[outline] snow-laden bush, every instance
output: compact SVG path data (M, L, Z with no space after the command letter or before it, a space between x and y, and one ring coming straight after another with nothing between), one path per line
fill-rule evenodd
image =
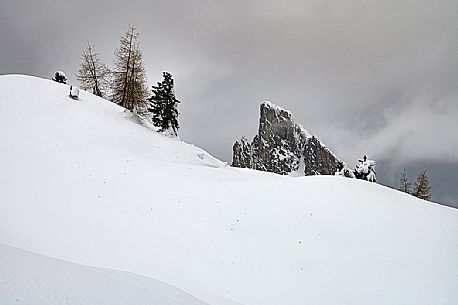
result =
M335 176L341 176L351 178L355 178L353 171L348 168L345 162L339 161L337 165L337 171L335 172Z
M54 76L55 77L51 79L53 80L60 83L66 84L67 79L65 73L61 71L56 71Z
M357 179L361 179L366 180L372 182L376 182L376 178L375 169L376 162L373 160L369 160L365 154L362 159L358 159L359 163L356 167L354 171L354 174Z
M78 99L79 97L79 88L76 86L71 86L70 89L69 97L71 97L73 99Z

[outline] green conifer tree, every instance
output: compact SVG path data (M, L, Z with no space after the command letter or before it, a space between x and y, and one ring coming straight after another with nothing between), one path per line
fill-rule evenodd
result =
M174 87L174 81L171 74L167 72L163 72L163 81L157 83L157 86L153 86L153 94L150 99L148 99L149 102L147 110L152 113L152 120L154 125L159 128L159 132L163 132L171 129L176 136L179 128L178 120L177 120L179 113L177 109L178 104L180 101L175 98Z

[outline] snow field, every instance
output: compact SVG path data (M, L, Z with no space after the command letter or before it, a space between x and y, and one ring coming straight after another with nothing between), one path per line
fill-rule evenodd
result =
M200 149L181 141L160 135L141 125L136 118L117 106L82 90L78 102L68 98L69 86L27 76L0 76L0 142L2 146L0 153L0 243L80 264L126 271L153 278L184 290L213 305L235 303L248 305L261 304L456 304L458 299L458 210L419 200L406 194L369 182L332 176L288 177L250 170L232 168ZM31 272L37 276L44 273L30 265ZM1 293L0 300L11 295Z

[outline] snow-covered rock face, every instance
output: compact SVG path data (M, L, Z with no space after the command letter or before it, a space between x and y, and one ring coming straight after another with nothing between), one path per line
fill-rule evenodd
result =
M288 174L292 172L297 172L301 169L300 175L327 174L335 174L338 159L315 137L310 134L304 127L293 120L290 112L268 102L264 102L260 107L260 120L258 133L250 144L244 137L233 145L233 160L232 165L236 167L251 168L281 174Z

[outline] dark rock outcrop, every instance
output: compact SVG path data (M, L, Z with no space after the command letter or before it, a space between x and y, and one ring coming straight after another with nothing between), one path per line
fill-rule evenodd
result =
M336 170L339 159L322 144L316 137L311 135L299 124L293 121L290 112L268 102L264 102L260 107L260 120L258 133L250 144L244 136L240 141L236 141L233 147L233 157L232 166L244 168L249 168L281 174L286 174L295 173L299 175L330 174L334 174Z

